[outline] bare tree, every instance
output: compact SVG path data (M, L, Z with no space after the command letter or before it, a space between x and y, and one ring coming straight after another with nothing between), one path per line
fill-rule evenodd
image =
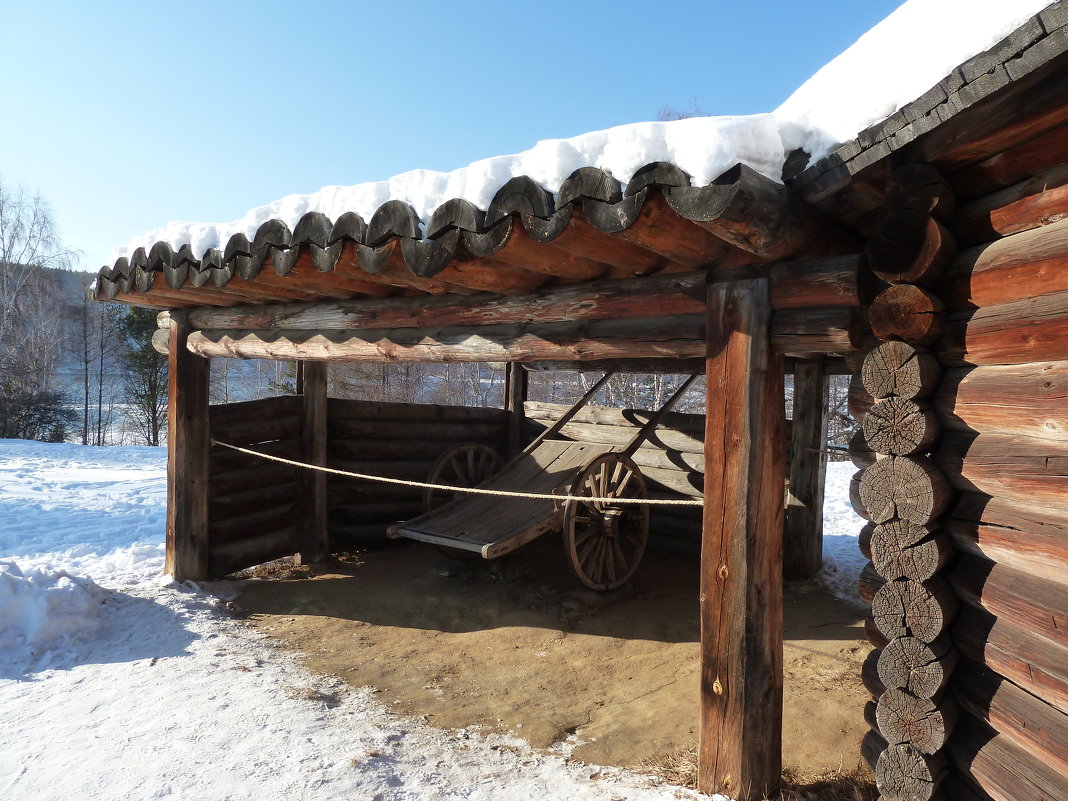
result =
M682 109L671 106L667 104L662 105L658 111L656 117L657 121L672 121L689 118L709 116L708 112L701 108L696 97L692 97L690 103L690 108L686 109Z
M54 363L59 334L58 320L42 290L39 279L42 268L66 268L69 264L73 253L61 247L47 203L38 195L29 195L22 186L10 189L0 182L0 371L9 375L15 370L39 384L47 384L50 377L45 368Z
M52 386L59 357L63 315L56 313L56 301L43 274L51 268L62 268L69 264L71 253L60 246L48 205L37 195L30 195L21 187L9 188L0 183L0 411L0 424L10 436L62 438L73 421L70 414L61 415L62 420L53 421L45 407L62 407L63 394ZM32 424L20 421L34 420Z

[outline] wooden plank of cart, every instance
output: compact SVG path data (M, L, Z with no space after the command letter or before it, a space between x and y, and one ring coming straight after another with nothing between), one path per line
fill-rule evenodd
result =
M437 490L428 490L425 497L426 513L388 528L390 538L408 538L434 544L454 554L493 559L514 550L548 532L563 530L566 558L579 580L592 590L603 591L619 588L636 571L648 541L649 513L648 504L618 504L598 499L647 498L646 482L631 458L698 376L691 376L624 446L563 440L559 433L611 377L609 372L554 424L506 464L491 448L473 443L460 445L443 455L431 475L431 483L558 496L554 498L507 497L457 493L451 498Z

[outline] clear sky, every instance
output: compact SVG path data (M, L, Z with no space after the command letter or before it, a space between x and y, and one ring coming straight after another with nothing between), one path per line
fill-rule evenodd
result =
M484 157L527 150L534 142L654 118L662 106L726 115L771 111L813 73L901 4L901 0L664 0L543 0L538 3L392 0L385 2L201 2L0 0L3 75L0 91L0 181L38 191L51 205L65 245L83 253L79 267L95 271L107 261L112 247L172 220L226 221L287 194L311 192L324 185L380 180L416 167L448 171Z

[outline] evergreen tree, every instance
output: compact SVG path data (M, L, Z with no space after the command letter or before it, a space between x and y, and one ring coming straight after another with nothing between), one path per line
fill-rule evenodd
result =
M151 341L156 328L156 312L135 307L129 307L115 317L115 331L123 347L120 360L125 370L124 383L126 397L128 422L144 439L147 444L157 446L161 444L161 436L165 429L167 404L167 359L153 348Z

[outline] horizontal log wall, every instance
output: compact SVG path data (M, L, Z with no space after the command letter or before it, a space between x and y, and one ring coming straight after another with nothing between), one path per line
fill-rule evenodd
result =
M209 455L209 575L219 577L240 569L296 553L299 549L303 496L303 475L300 469L215 446ZM286 458L303 461L302 433L303 425L302 399L298 396L283 396L209 407L209 426L211 439Z
M503 454L506 447L507 414L503 409L374 402L330 398L327 409L328 443L328 463L330 467L359 473L426 482L439 456L454 446L470 442L485 444ZM328 482L328 500L331 537L335 547L384 540L386 525L422 514L423 489L330 475Z
M1063 125L1040 134L991 160L968 166L946 177L968 199L946 223L963 247L931 287L944 304L944 329L931 348L947 372L928 403L942 434L931 454L956 494L940 529L956 547L958 558L943 572L960 605L950 633L961 660L947 684L961 714L946 751L948 769L961 786L998 801L1068 798L1068 470L1068 218L1068 166L1061 162L1068 130ZM1017 165L1012 180L996 181L995 163Z

